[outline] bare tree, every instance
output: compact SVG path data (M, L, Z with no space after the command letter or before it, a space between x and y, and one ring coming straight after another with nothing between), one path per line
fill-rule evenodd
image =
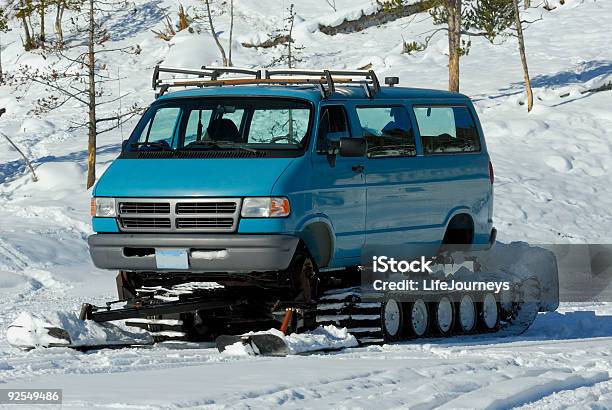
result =
M295 68L296 63L303 61L299 56L299 52L304 49L304 47L294 45L295 41L293 34L296 13L294 10L294 4L291 4L287 10L289 15L284 20L284 28L276 33L276 39L280 39L277 44L282 44L284 50L280 56L272 60L270 66L281 64L285 64L289 68Z
M39 15L40 25L39 44L42 49L45 49L46 36L45 27L45 17L48 4L46 0L39 0L37 7L36 6Z
M531 7L531 0L524 0L524 9L526 10Z
M443 29L434 30L434 34L440 30L447 31L448 42L449 46L448 73L448 84L449 91L459 92L460 79L460 56L467 54L467 47L462 47L462 42L461 37L463 30L462 11L462 0L438 0L435 7L429 11L435 25L445 25ZM426 45L432 37L430 36L426 41Z
M334 0L326 0L326 2L333 10L335 13L337 10L336 5L336 1Z
M2 36L1 38L2 33L9 31L8 22L4 9L0 9L0 83L1 85L4 81L3 75L2 58Z
M210 4L210 0L205 0L206 7L207 11L207 15L208 23L210 27L211 34L218 48L221 55L224 66L232 66L231 55L229 59L226 54L225 50L214 27L211 9ZM231 16L230 43L229 45L231 53L231 44L233 25L233 0L231 3Z
M49 64L44 68L32 68L24 65L12 75L12 82L17 88L28 87L33 83L42 84L49 93L36 100L35 115L58 109L68 102L75 102L87 107L87 114L84 120L71 121L70 132L84 127L88 130L87 159L88 170L87 179L87 189L95 184L96 146L97 136L118 127L141 110L135 105L124 112L118 112L114 109L105 109L107 116L101 117L98 112L103 108L120 101L124 95L115 96L107 91L105 85L119 80L110 76L108 67L99 60L102 53L121 52L137 54L140 49L132 47L111 48L104 45L111 36L98 21L100 16L120 6L117 2L100 0L88 0L84 12L75 17L75 32L78 38L86 37L86 45L77 40L74 45L66 44L64 48L51 49L47 58ZM111 122L109 126L101 127L100 124Z
M527 96L527 109L529 113L532 110L533 106L533 95L529 73L527 63L524 40L522 24L524 23L521 21L518 0L513 0L514 10L515 23L515 27L517 32L518 44L521 62L522 65L524 78Z
M54 24L54 30L56 38L56 47L62 48L64 43L63 24L63 20L64 14L66 10L72 10L79 11L82 4L82 0L52 0L56 8Z
M1 132L0 131L0 135L4 136L5 138L9 143L23 158L27 166L32 174L32 178L33 182L37 182L38 180L33 167L30 160L29 159L24 153L7 135ZM0 108L0 118L4 113L5 115L6 109L4 108Z
M95 184L96 175L95 171L96 155L97 124L96 117L96 69L95 65L96 61L94 44L96 32L95 12L94 5L94 0L89 0L88 31L87 58L87 68L88 80L87 87L88 99L87 103L88 107L88 164L87 187L88 189Z
M229 37L228 56L228 60L229 66L233 66L232 59L232 45L233 39L234 17L234 0L230 0L230 28Z
M21 22L24 31L23 44L25 50L28 51L34 48L37 46L33 38L30 19L31 13L33 12L33 8L31 0L20 0L16 7L16 16Z
M187 12L181 3L179 5L177 15L178 19L178 23L175 25L169 15L165 16L164 28L159 30L151 30L157 37L165 41L169 41L179 32L186 29L189 29L191 23L191 19Z
M444 5L447 12L448 35L449 49L449 61L448 65L449 79L449 91L459 92L460 74L461 41L461 16L462 0L444 0Z

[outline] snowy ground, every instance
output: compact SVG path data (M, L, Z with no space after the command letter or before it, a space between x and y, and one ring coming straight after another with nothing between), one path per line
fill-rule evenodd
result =
M114 297L114 273L96 270L90 263L85 240L89 233L89 194L85 189L85 132L67 132L69 121L83 114L83 108L69 105L40 119L28 114L34 101L44 90L32 86L25 97L6 86L0 87L0 104L9 110L0 121L0 131L9 135L33 159L40 181L33 184L18 154L0 139L0 388L64 388L65 407L113 407L152 408L185 407L240 408L276 406L301 408L484 407L566 408L571 407L612 408L612 304L563 305L559 313L543 313L525 336L506 339L460 338L387 346L349 349L340 353L282 358L227 357L206 346L168 346L82 353L61 349L23 353L10 348L5 341L5 328L21 311L76 310L84 300L98 302ZM513 39L495 47L474 37L470 54L462 60L462 91L475 99L495 167L496 181L495 223L502 241L525 240L534 243L610 243L612 196L609 175L612 169L612 91L581 95L580 91L612 81L612 51L607 28L612 17L610 1L569 0L552 12L532 9L527 17L539 20L527 30L527 48L536 101L533 113L526 114L519 61ZM353 68L369 64L381 75L400 75L402 85L446 88L446 43L442 35L434 40L427 51L410 56L400 53L402 34L409 42L432 27L424 14L358 33L330 37L316 30L317 22L331 23L372 6L369 0L337 1L338 15L322 0L297 1L296 41L304 47L301 66ZM154 37L150 30L161 27L161 18L166 12L175 15L177 4L172 0L136 1L136 9L119 11L109 18L113 46L140 44L140 56L111 56L106 61L112 73L120 66L123 92L131 92L122 105L151 102L150 68L160 60L172 65L191 66L214 63L218 57L209 35L181 33L169 44ZM238 42L265 40L266 34L280 27L286 2L275 0L236 0ZM24 63L42 67L50 61L21 50L18 28L2 36L4 70L15 70ZM119 153L120 131L103 135L99 142L99 173ZM236 65L263 65L271 61L273 52L242 48L237 43L233 58ZM216 28L224 30L228 19L221 15Z

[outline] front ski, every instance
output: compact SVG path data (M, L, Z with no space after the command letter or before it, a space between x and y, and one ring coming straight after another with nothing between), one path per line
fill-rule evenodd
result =
M252 355L275 356L287 356L290 352L289 348L282 337L268 333L259 333L261 334L241 335L222 335L216 338L215 342L219 352L232 352L236 346L242 351Z
M75 315L71 313L58 312L48 317L30 314L24 312L12 323L7 327L6 338L11 346L24 350L29 350L39 348L64 347L83 351L110 348L114 349L128 347L148 346L154 344L154 339L150 334L143 332L138 333L127 330L110 323L99 324L92 321L82 321Z
M30 350L39 347L70 347L72 343L69 335L67 331L58 327L47 326L36 328L31 328L24 326L12 324L7 329L7 340L11 346L24 350Z

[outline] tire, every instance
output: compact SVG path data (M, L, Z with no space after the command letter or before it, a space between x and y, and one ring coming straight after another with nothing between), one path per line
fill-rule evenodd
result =
M426 335L429 329L429 309L427 303L425 303L423 299L418 299L408 304L407 314L408 324L412 336L417 337L422 337Z
M289 269L293 287L297 294L296 300L300 301L309 302L316 299L317 287L317 271L314 261L306 249L299 249L295 255Z
M393 298L389 298L381 305L381 328L385 342L394 342L402 340L405 338L405 331L406 327L405 322L406 313L404 304Z
M457 303L457 329L463 333L472 333L475 329L478 321L477 308L476 304L473 299L469 294L462 295Z
M480 304L479 315L480 323L482 327L485 331L494 331L499 328L500 320L500 306L493 293L488 292L484 294L483 300Z
M434 333L441 336L449 336L453 333L454 324L456 320L456 312L454 304L448 295L441 295L439 299L436 302L432 303L432 325Z
M125 300L134 298L137 294L136 287L137 289L136 279L136 275L132 272L124 271L120 271L116 277L117 295L119 300Z

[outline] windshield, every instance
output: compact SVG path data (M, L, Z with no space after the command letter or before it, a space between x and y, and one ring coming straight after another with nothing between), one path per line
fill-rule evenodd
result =
M210 98L168 100L152 106L144 115L124 147L126 153L158 151L173 153L203 151L231 151L235 150L248 152L269 151L301 151L307 146L311 116L311 105L303 101L273 98L243 98L214 99Z

